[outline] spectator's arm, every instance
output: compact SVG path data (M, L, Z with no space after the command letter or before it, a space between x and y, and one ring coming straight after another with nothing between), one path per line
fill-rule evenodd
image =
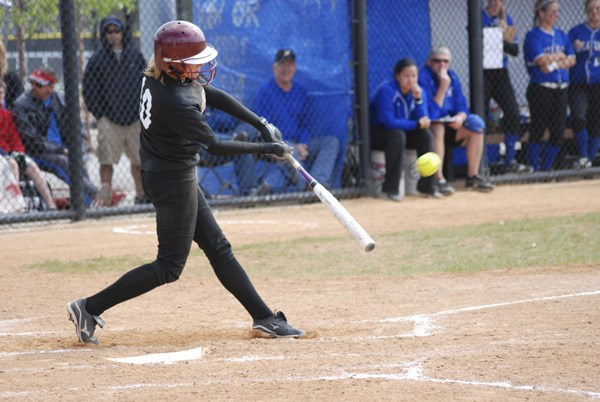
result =
M455 99L455 103L452 112L454 114L464 113L466 118L469 113L469 109L467 105L467 101L462 90L462 86L458 75L454 74L452 76L453 95Z
M410 131L418 128L418 121L412 120L406 116L406 118L399 118L395 116L394 105L393 101L394 93L390 87L386 86L382 86L373 99L374 105L374 109L376 114L375 119L387 130L399 129L405 131Z
M63 153L63 148L59 145L46 140L45 133L38 133L31 122L37 118L34 113L29 114L28 110L16 105L15 105L13 109L14 122L17 129L21 135L22 141L28 153L35 154L40 154L44 152L53 153Z

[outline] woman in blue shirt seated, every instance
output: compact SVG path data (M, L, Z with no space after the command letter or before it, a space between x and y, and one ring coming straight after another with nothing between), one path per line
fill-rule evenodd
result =
M399 181L402 173L404 149L415 149L418 156L433 151L433 136L429 129L431 122L428 116L427 103L423 92L418 84L418 69L414 60L406 58L397 62L394 68L394 79L383 83L378 89L370 104L371 128L371 145L372 149L384 151L386 172L384 181L382 185L382 192L389 200L400 201ZM434 181L434 176L420 178L416 189L424 195L441 199L441 195L437 190Z

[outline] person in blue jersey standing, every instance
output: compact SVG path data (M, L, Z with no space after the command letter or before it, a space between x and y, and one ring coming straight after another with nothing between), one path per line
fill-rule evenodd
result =
M589 0L585 2L586 21L572 28L569 32L569 39L576 56L576 63L570 70L569 100L573 131L579 157L574 164L574 168L584 168L591 167L594 159L600 148L600 113L597 112L597 108L600 104L600 0Z
M575 64L575 56L567 34L561 30L554 28L559 16L559 4L557 0L537 0L534 7L534 28L527 32L524 42L524 57L530 78L526 94L529 105L531 122L527 152L530 164L535 170L551 170L558 155L566 127L569 77L568 69ZM547 141L543 140L543 135L547 128L550 134Z
M490 100L494 99L503 112L502 123L506 152L502 168L503 172L512 173L526 173L531 171L530 167L517 162L515 158L516 154L515 145L519 140L520 114L514 90L508 73L508 56L517 57L519 52L518 38L516 34L516 28L510 15L505 10L504 0L487 0L487 6L482 11L482 25L485 33L487 27L492 34L494 29L498 30L497 40L502 49L502 58L498 55L492 55L497 57L499 64L484 65L484 100L486 111L486 116L488 115ZM484 47L484 51L492 52L496 50L490 46L489 50Z
M421 88L418 84L418 69L415 61L408 58L398 60L394 68L394 79L382 83L373 98L370 105L371 131L371 145L373 149L384 151L386 172L384 181L382 185L382 194L392 201L400 201L399 181L402 174L404 149L416 149L418 157L433 150L433 137L429 128L431 124L427 109L427 103ZM442 197L435 185L434 176L421 178L417 184L417 190L427 196L437 198Z
M467 171L467 176L464 189L485 192L493 191L494 187L487 179L478 175L484 147L484 139L485 123L481 117L470 112L462 89L461 82L457 73L449 68L451 60L451 52L447 46L437 46L430 50L425 66L419 71L419 83L428 101L429 115L432 121L432 128L435 152L444 160L446 146L457 146L466 143ZM444 195L452 195L455 191L444 177L442 168L436 173L438 180L438 190Z

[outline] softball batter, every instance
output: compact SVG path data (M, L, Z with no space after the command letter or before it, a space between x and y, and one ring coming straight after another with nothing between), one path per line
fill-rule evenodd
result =
M74 322L77 336L81 342L99 344L94 335L96 324L103 328L104 322L99 316L108 309L120 303L141 295L157 287L178 279L185 265L193 240L203 250L220 282L243 306L253 319L253 328L266 337L299 337L305 333L290 326L282 312L274 313L261 298L232 252L231 246L215 219L197 183L195 167L200 159L198 153L201 148L214 155L225 156L244 154L273 154L282 158L290 149L281 140L281 134L278 129L252 112L228 94L209 85L215 74L217 50L207 44L203 32L194 24L183 21L171 21L160 27L154 37L154 54L144 72L140 103L141 143L140 147L142 180L145 193L155 206L158 241L158 254L156 260L129 271L114 283L95 295L67 303L69 318ZM202 114L207 104L252 125L260 132L265 142L253 143L221 140L217 138Z

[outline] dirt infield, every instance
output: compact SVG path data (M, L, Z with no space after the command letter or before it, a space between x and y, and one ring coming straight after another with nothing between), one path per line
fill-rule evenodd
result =
M115 399L128 400L483 400L577 400L600 399L600 262L588 266L536 267L514 270L496 270L473 274L428 274L399 277L277 279L252 275L253 281L268 303L285 311L292 324L308 331L309 337L299 340L267 340L254 338L249 330L250 320L236 301L224 291L212 275L184 275L181 280L105 312L106 328L96 332L102 343L99 348L77 344L72 325L66 318L65 301L97 291L130 267L115 272L59 273L26 268L34 262L87 260L96 256L115 257L134 254L151 260L156 249L152 216L134 216L0 231L0 305L0 399L39 400ZM342 202L374 238L398 230L451 226L549 216L568 216L600 211L600 181L587 181L500 187L488 195L461 191L444 200L428 200L409 197L399 204L384 200L362 199ZM309 236L338 236L346 233L320 204L297 206L217 211L218 219L235 248L261 239L277 242ZM210 270L203 257L191 257L186 270Z

